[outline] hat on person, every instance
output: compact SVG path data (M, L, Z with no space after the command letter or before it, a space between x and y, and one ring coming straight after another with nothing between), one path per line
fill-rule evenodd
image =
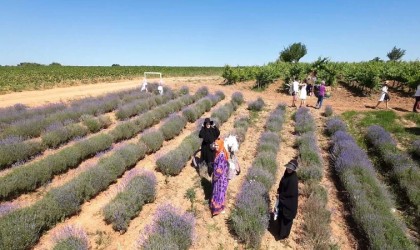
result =
M320 84L325 85L325 81L324 80L320 82L322 83Z
M210 123L208 124L212 124L212 120L211 122L210 118L205 118L204 123L205 124Z
M297 167L298 167L298 163L296 159L293 159L289 161L285 166L285 167L294 171L296 171Z

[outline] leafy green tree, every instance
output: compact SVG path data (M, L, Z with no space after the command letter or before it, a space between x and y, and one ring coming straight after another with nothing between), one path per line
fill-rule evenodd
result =
M60 63L56 62L52 62L49 66L62 66Z
M383 60L382 60L378 57L376 57L371 60L369 61L374 62L383 62Z
M305 45L301 43L294 43L290 45L289 46L289 47L282 49L284 50L280 52L279 61L288 62L292 62L296 63L299 62L300 59L307 54L307 50Z
M405 54L406 50L404 50L400 48L396 48L396 46L394 46L392 50L387 54L387 58L388 57L390 61L397 61L401 59Z

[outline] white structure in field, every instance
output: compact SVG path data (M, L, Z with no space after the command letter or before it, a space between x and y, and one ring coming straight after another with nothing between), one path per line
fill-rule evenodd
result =
M158 90L160 95L163 95L163 88L162 83L163 85L162 73L160 72L144 72L144 76L143 83L141 89L142 93L144 91L148 92L147 85L147 75L159 75L159 83Z

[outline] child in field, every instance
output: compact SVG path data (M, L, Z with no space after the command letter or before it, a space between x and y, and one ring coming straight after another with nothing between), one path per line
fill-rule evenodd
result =
M389 109L388 104L388 103L390 99L388 92L388 88L387 81L383 84L383 86L381 90L381 94L377 104L375 107L375 109L379 106L381 102L385 101L386 107L386 109Z

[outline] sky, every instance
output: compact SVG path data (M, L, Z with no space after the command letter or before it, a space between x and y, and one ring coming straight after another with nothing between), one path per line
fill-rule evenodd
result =
M420 0L302 0L289 1L281 0L266 1L226 0L207 0L171 1L149 0L145 1L73 0L64 1L52 0L0 0L0 65L15 65L21 62L33 62L45 64L56 62L66 65L100 65L109 66L113 64L131 65L193 66L254 65L262 65L276 60L281 50L295 42L300 42L306 45L308 53L300 61L311 62L320 57L327 57L334 61L366 61L378 56L382 59L387 59L386 55L394 46L407 50L403 60L420 60Z

